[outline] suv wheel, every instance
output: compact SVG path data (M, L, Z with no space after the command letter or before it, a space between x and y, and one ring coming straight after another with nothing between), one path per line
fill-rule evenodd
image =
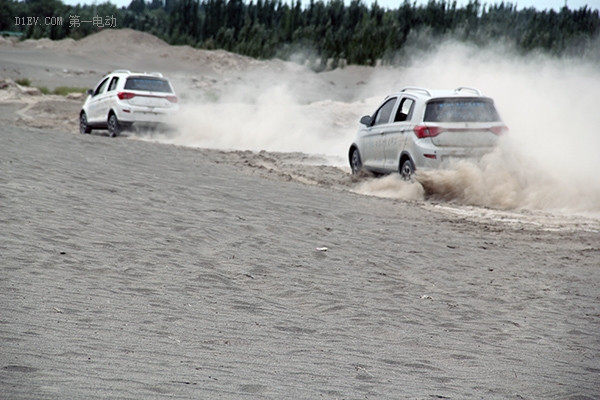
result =
M111 113L108 119L108 132L110 137L114 137L119 135L120 134L121 128L118 120L116 116L116 115Z
M409 159L405 159L402 163L399 171L401 176L404 180L410 180L413 174L414 174L415 168L413 162Z
M87 117L84 111L80 115L80 133L83 134L90 134L92 129L89 126L87 122Z
M352 174L356 175L360 172L362 168L362 164L360 156L358 149L354 149L352 152L351 159L350 158Z

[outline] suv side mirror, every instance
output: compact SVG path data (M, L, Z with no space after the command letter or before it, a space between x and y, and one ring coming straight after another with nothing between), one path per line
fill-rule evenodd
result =
M92 95L93 93L93 89L87 89L86 94L88 95Z
M371 126L373 121L371 116L367 115L365 116L364 116L360 119L360 123L367 126Z

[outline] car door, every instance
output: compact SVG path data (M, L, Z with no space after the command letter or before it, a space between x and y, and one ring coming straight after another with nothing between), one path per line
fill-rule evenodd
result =
M383 134L385 127L389 124L392 113L396 105L397 99L395 96L386 100L378 109L373 116L371 126L366 127L363 138L362 161L364 166L368 168L382 170L384 166L385 157L384 152L384 139Z
M407 96L402 97L396 110L392 122L384 127L383 135L384 139L384 152L385 162L384 160L385 169L389 171L397 171L399 167L399 163L400 155L404 148L408 136L412 131L413 125L411 121L415 104L415 100Z
M116 95L116 91L119 79L117 76L113 76L110 80L108 87L104 93L100 93L98 101L99 105L98 108L99 118L107 120L109 111L114 102Z
M87 111L88 123L96 125L103 122L103 117L100 113L101 102L103 98L102 95L104 93L109 81L109 77L108 77L101 81L92 94Z

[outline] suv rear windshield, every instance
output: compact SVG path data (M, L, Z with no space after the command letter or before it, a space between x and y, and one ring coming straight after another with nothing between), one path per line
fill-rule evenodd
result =
M501 120L494 106L492 101L479 99L437 99L428 102L425 113L424 121L429 122L493 122Z
M133 90L148 91L156 92L171 93L172 91L168 81L163 79L147 77L128 77L125 84L125 89Z

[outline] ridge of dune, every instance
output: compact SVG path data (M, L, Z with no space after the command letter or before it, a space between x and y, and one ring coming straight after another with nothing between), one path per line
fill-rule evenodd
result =
M49 50L67 53L94 55L93 60L103 54L112 54L112 59L119 60L124 57L131 57L137 59L140 52L146 56L153 57L157 62L162 63L172 60L176 63L190 64L203 71L210 70L219 73L244 71L249 69L266 70L278 72L283 71L289 71L298 72L307 71L306 67L290 62L276 59L272 60L261 60L219 49L211 50L196 48L186 45L172 45L152 34L127 28L121 29L105 29L87 36L79 40L68 38L57 40L45 38L16 41L0 38L0 47L14 47L18 49L41 50Z
M128 28L122 29L106 29L87 36L75 42L73 45L81 49L89 49L97 51L105 49L113 51L146 50L157 50L170 46L165 41L151 34L144 32L135 30Z

